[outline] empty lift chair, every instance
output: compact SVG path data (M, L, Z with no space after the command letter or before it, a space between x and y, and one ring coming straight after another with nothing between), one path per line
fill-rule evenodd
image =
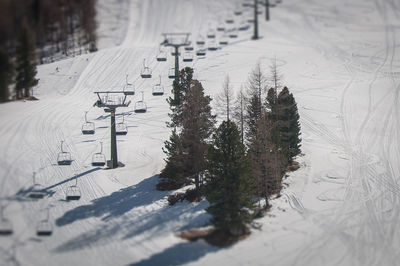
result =
M83 125L82 126L82 134L87 135L91 135L95 134L95 126L94 122L88 122L87 117L87 113L89 112L85 111L85 121Z
M61 151L58 155L57 157L57 161L58 165L71 165L72 162L71 155L69 152L65 152L63 149L63 145L64 141L61 141Z
M75 181L75 185L69 186L66 191L66 200L68 201L75 200L79 200L81 197L81 192L78 186L78 180L76 176Z
M40 199L44 198L45 194L41 186L41 185L36 182L36 172L33 172L32 178L33 182L33 185L31 190L28 194L27 196L32 199Z
M199 35L199 36L196 42L197 45L205 45L205 40L203 36Z
M123 115L123 119L122 122L120 122L116 124L116 135L126 135L128 132L127 126L125 122L124 121L124 114L121 115Z
M134 112L137 113L146 113L147 111L147 106L145 102L144 101L144 93L142 90L141 94L142 92L142 98L141 100L136 102L134 108Z
M170 79L175 79L176 77L175 72L175 68L171 68L170 70L169 68L168 77Z
M92 157L92 166L98 167L100 166L104 166L106 163L106 158L104 154L103 153L103 144L104 143L100 142L100 148L101 146L100 152L94 153Z
M124 93L129 93L129 95L134 95L135 93L135 88L133 83L128 82L128 73L126 76L126 83L124 89Z
M49 209L47 209L47 213L46 218L38 222L36 229L36 235L42 237L51 236L53 232L53 225L50 223L49 218Z
M161 74L159 77L159 83L153 86L152 93L153 96L162 96L164 93L164 88L161 83Z
M190 52L185 52L183 56L183 62L192 62L193 60L193 54Z
M160 48L159 52L156 58L157 61L159 62L163 62L167 61L167 53L163 50Z
M143 67L141 71L141 77L145 79L150 78L152 77L152 73L151 69L147 66L146 67L145 58L143 61Z
M5 236L12 235L13 233L13 227L11 222L3 216L3 206L1 206L0 213L0 236Z

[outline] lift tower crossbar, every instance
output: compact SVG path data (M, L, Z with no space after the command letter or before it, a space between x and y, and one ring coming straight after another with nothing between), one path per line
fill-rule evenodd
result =
M98 91L93 93L98 95L98 99L94 105L100 108L105 108L105 112L106 111L111 113L111 158L109 168L113 169L118 167L117 149L116 136L115 115L117 107L128 107L131 101L127 101L127 96L134 95L134 91Z
M161 44L161 45L174 47L175 49L175 81L177 85L179 81L179 48L182 46L186 46L190 45L189 36L190 38L190 33L163 33L164 40ZM177 102L179 96L177 95L177 91L175 91L174 96L174 101Z

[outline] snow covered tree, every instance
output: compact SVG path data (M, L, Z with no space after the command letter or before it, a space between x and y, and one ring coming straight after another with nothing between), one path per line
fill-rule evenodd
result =
M277 129L280 136L280 142L282 151L285 156L288 163L292 163L294 157L301 153L300 146L301 148L301 139L300 137L301 131L297 106L293 94L289 92L289 88L285 87L279 94L277 100Z
M2 49L0 49L0 102L7 101L9 100L9 86L12 80L13 70L13 66L7 53Z
M200 82L196 80L192 80L189 90L185 94L182 107L182 111L178 119L182 124L182 144L186 155L185 166L185 172L190 176L194 176L196 188L198 191L200 187L200 176L206 167L206 153L208 148L208 144L207 142L213 132L215 123L215 117L211 113L211 108L210 103L212 99L208 96L204 95L204 90Z
M206 198L211 205L205 210L213 216L211 220L212 224L217 228L228 231L233 234L243 234L247 226L252 220L251 210L254 209L252 185L249 176L250 168L250 164L245 154L245 148L241 141L239 132L234 122L230 121L224 121L218 128L213 136L212 144L208 156L208 170L205 177L206 181L206 185L204 191Z
M35 77L37 73L36 68L36 63L35 48L34 43L30 34L27 28L22 28L19 39L19 43L16 50L16 88L17 98L19 99L23 97L29 97L31 89L38 84L38 80Z

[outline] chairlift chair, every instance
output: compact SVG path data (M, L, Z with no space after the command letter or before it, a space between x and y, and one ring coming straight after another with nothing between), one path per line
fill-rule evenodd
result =
M234 30L229 33L228 37L231 38L237 38L238 36L236 28Z
M164 93L164 88L161 83L161 76L160 74L159 79L160 79L158 84L154 85L152 91L152 95L155 96L162 96Z
M5 236L13 234L13 228L11 223L8 219L4 218L3 213L3 206L1 206L0 221L0 236Z
M186 46L184 47L185 51L193 51L194 50L193 46Z
M134 108L134 112L137 113L143 113L147 112L147 106L145 102L144 101L144 95L142 90L142 100L136 102Z
M217 31L220 32L224 32L226 28L225 27L221 25L222 26L217 26Z
M1 217L0 222L0 236L7 236L13 234L13 228L11 223L8 219Z
M123 116L123 121L116 124L116 135L126 135L128 132L127 126L124 121L124 113Z
M238 30L241 31L245 31L249 29L250 27L250 25L246 23L242 23L238 26Z
M193 54L190 52L185 52L183 56L183 62L192 62L193 60Z
M57 161L58 165L71 165L72 162L71 155L69 152L65 152L63 149L63 142L65 141L61 141L61 152L59 153L57 157Z
M223 37L219 40L219 44L222 45L227 45L228 44L228 40L225 36Z
M66 193L66 200L68 201L75 200L79 200L81 197L81 192L78 186L77 185L77 178L76 180L76 185L73 185L67 188Z
M224 21L228 24L233 24L234 23L234 19L230 17L228 18Z
M169 68L168 77L168 78L173 79L177 78L176 77L175 72L175 68L171 68L170 70Z
M216 35L214 30L209 30L207 34L207 38L211 39L215 39Z
M218 49L217 45L215 41L214 41L210 43L208 47L208 50L212 51L216 51Z
M198 56L205 56L206 54L206 49L201 49L197 51L196 54Z
M32 199L40 199L44 198L45 194L41 186L37 183L36 182L36 174L34 171L33 174L32 178L33 184L32 188L29 192L27 196Z
M167 53L164 51L160 49L160 50L156 58L157 61L159 62L163 62L167 61Z
M196 42L197 45L204 45L205 43L205 41L203 37L201 36L199 36Z
M53 227L51 223L49 221L49 209L47 209L47 214L46 218L40 221L37 226L36 231L36 235L41 237L46 236L51 236L53 232Z
M87 119L87 113L88 113L86 110L85 115L85 121L82 126L81 130L83 135L91 135L95 134L95 126L94 122L89 122Z
M248 19L247 22L250 23L254 23L256 21L252 18L250 19Z
M238 16L242 15L242 10L238 9L234 11L234 15Z
M141 77L144 78L150 78L152 77L152 73L151 69L147 66L146 67L145 60L144 58L143 63L143 67L141 71Z
M95 167L104 166L106 163L106 158L104 154L103 153L103 146L102 142L100 142L101 146L101 148L100 152L97 152L93 154L92 159L92 166L97 166Z
M40 221L38 225L37 224L36 235L41 237L44 236L51 236L53 232L53 227L50 222L47 219L45 220Z
M129 93L129 95L134 95L135 91L135 88L133 83L128 82L128 73L126 76L126 81L125 86L123 91L125 92L123 93Z

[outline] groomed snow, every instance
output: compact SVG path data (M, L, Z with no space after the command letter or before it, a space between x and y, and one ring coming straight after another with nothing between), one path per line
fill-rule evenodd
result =
M304 155L298 158L302 168L285 178L282 197L272 200L272 211L265 217L256 221L262 229L253 229L249 238L229 248L219 249L202 242L189 243L174 236L177 232L190 228L203 226L209 218L204 209L208 203L179 203L171 207L166 200L168 193L156 191L157 175L164 165L162 147L170 132L166 125L169 109L165 99L170 96L171 82L166 75L174 62L168 49L168 62L158 63L156 59L163 32L191 32L193 42L230 16L242 1L236 0L146 0L98 0L100 51L38 67L39 86L33 91L39 101L0 104L0 151L0 195L5 217L12 221L15 232L11 237L0 237L0 265L7 265L243 265L396 265L399 260L400 240L399 230L400 124L399 108L400 60L398 39L400 24L400 3L395 0L335 0L329 1L307 0L286 0L271 9L271 21L267 23L260 17L260 41L251 41L252 29L243 32L227 46L215 52L208 51L205 58L181 65L194 67L196 75L212 98L220 92L224 78L228 73L236 91L246 80L249 72L259 61L266 73L274 57L284 77L284 82L295 95L300 110ZM131 106L118 110L118 123L124 112L129 131L127 136L118 136L118 154L125 167L110 171L90 166L92 153L99 151L99 142L103 141L105 154L109 160L109 115L99 108L93 107L96 97L93 92L99 90L122 90L126 76L137 88ZM45 238L35 237L37 223L46 218L47 209L54 228L53 236ZM37 172L36 180L47 192L45 199L33 201L25 197L32 187L32 172ZM61 139L65 141L65 150L71 152L74 161L71 166L57 166L56 161ZM65 201L65 191L77 180L83 197L74 203ZM81 134L85 111L89 111L88 119L96 123L96 134L91 136ZM144 114L134 114L133 105L140 97L142 90L149 110ZM151 91L161 74L167 92L161 97L152 96ZM153 71L153 79L143 80L139 75L144 58ZM249 17L252 12L245 12L239 20Z

